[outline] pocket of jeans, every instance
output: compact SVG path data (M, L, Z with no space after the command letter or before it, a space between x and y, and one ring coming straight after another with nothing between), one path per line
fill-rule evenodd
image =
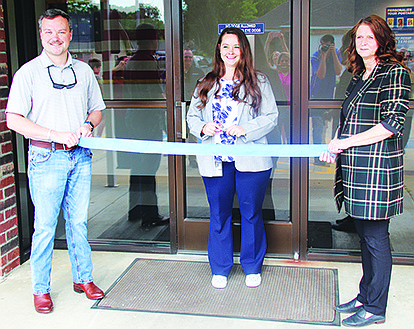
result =
M29 153L29 162L32 164L39 164L47 161L51 157L52 151L52 150L44 148L30 148Z

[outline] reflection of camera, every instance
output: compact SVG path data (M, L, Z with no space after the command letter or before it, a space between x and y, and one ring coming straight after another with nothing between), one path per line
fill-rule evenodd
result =
M330 45L329 45L323 44L325 45L322 45L321 49L323 52L327 52L330 47Z

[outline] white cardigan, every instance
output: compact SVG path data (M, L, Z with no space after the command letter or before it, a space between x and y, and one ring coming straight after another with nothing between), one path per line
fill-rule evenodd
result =
M238 115L239 119L238 125L242 126L246 132L246 135L236 139L236 144L267 144L267 140L266 135L275 128L277 123L278 111L275 99L269 82L266 76L258 74L258 83L261 91L262 99L261 105L259 109L259 113L257 117L253 117L253 110L250 105L244 103L240 106ZM187 122L190 129L190 133L197 137L202 139L202 143L209 144L214 144L214 139L210 136L205 135L201 138L201 133L205 124L213 120L212 113L212 99L219 85L212 88L208 94L208 100L206 106L200 110L198 107L201 103L196 90L192 98L187 117ZM235 165L237 170L247 172L254 172L267 170L273 167L271 157L261 157L235 156ZM216 163L213 156L197 155L198 168L201 176L209 177L222 176L221 166ZM239 98L242 99L244 94L243 86L240 90Z

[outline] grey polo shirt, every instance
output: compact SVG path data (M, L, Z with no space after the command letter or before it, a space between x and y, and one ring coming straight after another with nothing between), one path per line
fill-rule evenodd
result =
M25 64L15 73L10 90L6 112L20 114L40 126L61 132L68 131L75 132L84 122L89 114L95 110L104 110L105 106L100 89L93 72L89 65L78 60L74 60L69 53L67 64L62 68L53 64L44 50L40 55ZM69 85L75 82L75 74L77 82L73 88L55 89L51 79L57 84Z

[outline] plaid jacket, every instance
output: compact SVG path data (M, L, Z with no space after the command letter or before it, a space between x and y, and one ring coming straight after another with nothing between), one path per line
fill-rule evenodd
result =
M357 219L370 220L385 220L402 213L403 195L403 156L402 135L406 114L409 108L410 77L406 69L397 64L378 64L369 78L350 102L348 109L347 117L341 116L338 133L341 139L366 131L379 123L398 132L385 140L369 145L353 147L344 151L338 158L336 165L334 193L337 206L339 212L344 200L346 213ZM352 90L364 72L362 74L354 76L347 89L345 97L349 97Z

